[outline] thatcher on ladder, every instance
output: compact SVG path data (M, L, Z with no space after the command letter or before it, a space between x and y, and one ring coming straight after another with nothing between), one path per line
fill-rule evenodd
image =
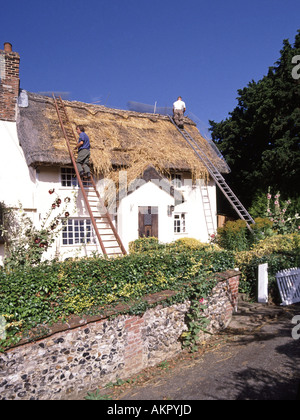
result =
M79 125L75 128L79 136L78 142L74 150L78 149L78 156L76 162L77 167L80 174L81 178L86 177L86 178L90 178L90 169L89 165L90 151L90 143L89 138L85 132L85 130L83 126Z
M182 97L180 96L179 96L176 102L173 103L173 114L174 120L176 124L179 128L183 128L183 118L186 107L185 102L182 101Z

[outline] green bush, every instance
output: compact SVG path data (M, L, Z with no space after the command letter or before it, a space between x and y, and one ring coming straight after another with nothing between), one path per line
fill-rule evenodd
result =
M235 255L235 263L242 273L239 288L240 292L246 293L252 297L256 297L257 291L257 269L259 264L268 263L269 290L270 296L276 303L279 303L278 289L275 276L277 272L283 269L294 267L300 265L300 235L296 233L295 234L283 235L277 235L269 237L253 245L252 249L248 251L238 252Z
M139 253L148 252L154 250L164 250L175 252L179 251L196 250L221 250L216 245L205 243L203 243L196 239L187 237L177 239L176 241L169 243L160 243L156 237L143 237L129 243L129 253Z
M249 245L248 240L248 229L245 220L238 220L236 221L228 221L222 228L218 228L216 241L219 246L228 250L240 251L247 250Z
M252 231L248 230L244 221L227 222L223 228L218 229L218 233L215 241L220 246L224 248L235 252L235 266L239 268L241 272L239 291L247 294L254 298L257 296L257 273L258 265L264 263L268 263L269 271L269 288L270 296L276 303L279 302L278 289L275 276L277 272L283 269L299 266L300 262L300 237L299 233L284 234L280 235L273 228L273 222L268 218L257 217L251 227Z
M166 246L169 250L170 251L183 250L187 251L188 250L204 250L209 252L210 251L220 251L221 249L218 245L210 243L203 243L196 239L187 237L182 238L178 239L172 243L166 244Z
M45 252L54 242L70 214L67 210L72 198L66 197L63 201L52 188L49 192L50 196L54 193L54 199L49 211L45 214L41 220L41 226L37 228L20 203L18 209L11 209L3 203L0 203L0 213L3 225L0 225L0 230L3 234L6 249L4 261L4 264L7 269L12 269L31 267L40 263Z
M158 238L154 237L143 237L129 243L129 251L131 254L134 253L146 252L150 250L156 250L164 248L164 245L159 243Z
M193 238L185 237L183 238L178 239L170 246L175 245L173 246L178 246L178 245L188 249L198 249L205 248L205 246L209 246L208 244L204 244L202 243L198 240Z
M268 285L269 295L272 300L276 303L280 303L280 299L276 279L276 273L281 270L286 269L297 266L297 259L296 254L282 253L280 254L275 254L267 255L260 257L253 255L250 261L246 264L240 265L239 268L242 272L242 276L240 280L239 291L248 294L251 298L256 298L257 294L257 286L258 276L257 271L260 264L268 263Z
M273 223L269 219L265 217L265 218L264 218L259 217L255 218L255 223L250 225L252 231L250 232L249 233L249 245L251 245L257 243L261 240L266 239L267 237L275 235L275 233L272 229Z
M159 250L153 250L146 253L137 253L114 259L96 258L89 258L77 260L70 260L60 263L55 261L47 263L43 263L31 268L17 269L9 271L0 270L0 315L5 315L11 320L11 327L7 334L8 341L3 345L11 344L22 337L29 330L39 325L58 321L71 314L92 313L97 313L107 305L115 305L121 301L138 301L144 295L168 289L181 290L185 286L188 294L188 283L198 278L207 279L210 274L235 267L233 253L226 251L214 251L206 252L202 250L170 252L166 248Z

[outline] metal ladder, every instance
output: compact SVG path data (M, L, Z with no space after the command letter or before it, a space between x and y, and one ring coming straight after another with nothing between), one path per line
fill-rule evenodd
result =
M77 178L79 186L82 192L83 198L91 220L95 233L103 254L109 257L111 256L126 255L127 253L113 223L110 215L96 187L96 185L92 175L91 175L89 179L81 179L73 152L74 147L77 143L77 138L70 122L63 102L61 97L56 98L54 94L52 94L60 125L66 141L67 146L70 156Z
M203 207L204 214L207 228L207 230L209 237L214 234L216 230L214 226L213 216L212 213L209 195L207 184L205 180L201 180L200 189L202 199Z
M186 141L194 151L198 157L203 163L208 170L209 173L225 196L231 205L237 213L241 219L245 221L247 226L250 231L252 230L250 225L255 223L253 219L245 208L228 185L225 180L221 174L200 146L188 132L183 128L179 128L170 115L167 115L172 123L177 129Z

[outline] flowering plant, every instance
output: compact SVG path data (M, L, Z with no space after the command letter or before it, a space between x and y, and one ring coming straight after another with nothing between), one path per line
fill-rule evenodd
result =
M62 200L57 196L44 218L41 222L40 227L36 226L29 214L25 212L21 204L17 210L6 209L6 215L3 226L1 228L4 237L7 254L4 260L5 268L11 269L16 267L30 265L30 266L38 264L41 260L43 254L54 241L60 230L59 226L61 222L69 217L70 213L66 210L71 200L68 196L64 200L64 204L59 212L57 208L62 205ZM53 189L48 192L51 195L56 191Z
M273 229L277 231L278 234L283 234L292 233L300 230L300 217L298 213L294 215L289 215L287 211L290 204L291 204L291 200L286 200L282 205L280 202L280 193L278 192L274 195L274 199L272 201L272 197L269 187L267 197L267 206L266 215L273 224Z

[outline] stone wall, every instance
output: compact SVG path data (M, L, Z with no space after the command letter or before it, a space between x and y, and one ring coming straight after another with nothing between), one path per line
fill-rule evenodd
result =
M190 305L190 301L165 307L160 303L165 294L158 294L150 299L158 301L156 307L146 310L143 316L120 315L112 319L82 318L71 324L56 325L47 336L35 342L21 344L0 355L0 399L15 400L48 400L71 399L82 393L121 379L126 379L147 367L155 365L178 354L182 349L179 338L186 329L185 317ZM208 307L204 314L211 320L209 329L214 332L227 326L236 307L240 272L229 271L219 275L219 282L206 302Z

